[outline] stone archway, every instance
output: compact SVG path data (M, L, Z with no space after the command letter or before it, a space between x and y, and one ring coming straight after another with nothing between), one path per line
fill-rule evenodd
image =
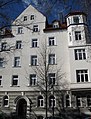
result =
M23 98L22 98L18 100L16 109L17 113L18 116L21 117L26 117L27 113L27 103L25 99Z

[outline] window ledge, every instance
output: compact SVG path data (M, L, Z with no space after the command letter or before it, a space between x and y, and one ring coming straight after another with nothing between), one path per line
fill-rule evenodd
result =
M14 68L21 68L21 66L11 66Z
M10 87L21 87L18 85L10 85Z

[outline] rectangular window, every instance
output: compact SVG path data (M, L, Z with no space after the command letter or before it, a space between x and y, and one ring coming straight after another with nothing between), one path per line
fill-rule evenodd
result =
M49 54L49 64L55 64L56 62L55 58L55 54Z
M75 56L75 60L85 60L86 58L86 53L85 49L76 49L74 50Z
M77 95L76 100L77 107L82 107L82 97L78 96Z
M49 73L48 77L49 81L49 85L55 85L55 73Z
M34 25L33 28L33 32L38 32L39 30L38 25Z
M87 69L85 70L76 70L76 74L77 82L88 82L88 70Z
M20 57L15 57L14 60L14 67L20 67Z
M1 44L1 51L5 51L8 50L7 44L8 43L4 42Z
M78 24L79 22L79 18L80 17L77 16L73 17L73 20L75 24Z
M49 39L49 46L51 46L55 45L55 41L54 37L49 37L48 41Z
M22 47L22 41L16 41L16 49L21 49Z
M31 15L30 18L30 20L34 20L34 15Z
M22 34L23 32L23 27L18 27L18 34Z
M0 76L0 87L2 84L2 76Z
M22 21L27 21L27 16L24 16L24 20Z
M81 40L81 31L75 31L75 40Z
M32 56L31 57L31 65L33 66L37 66L37 57L38 56L34 55Z
M13 75L12 78L12 86L18 86L18 75Z
M32 47L37 47L38 45L38 39L32 39Z
M30 85L32 86L36 85L36 83L37 79L36 74L30 74Z
M4 63L4 58L0 58L0 67L3 67Z

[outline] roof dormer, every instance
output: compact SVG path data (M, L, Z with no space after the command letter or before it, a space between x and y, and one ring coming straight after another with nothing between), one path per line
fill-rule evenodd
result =
M59 26L59 21L57 20L55 20L52 22L53 28L59 28L60 24Z

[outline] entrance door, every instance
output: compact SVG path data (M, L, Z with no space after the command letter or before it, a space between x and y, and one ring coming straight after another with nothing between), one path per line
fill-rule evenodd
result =
M17 104L17 115L20 117L26 117L27 107L27 103L25 99L20 99Z

